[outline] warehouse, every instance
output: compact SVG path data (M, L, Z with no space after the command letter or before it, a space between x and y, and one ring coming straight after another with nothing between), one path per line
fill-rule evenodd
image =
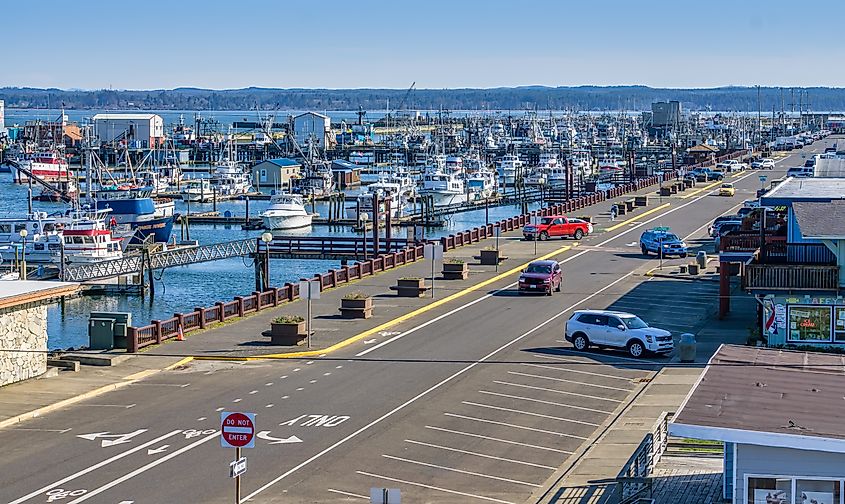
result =
M95 134L101 143L126 145L134 149L144 149L156 147L163 145L165 139L164 126L162 117L156 114L148 113L116 114L106 113L104 114L97 114L93 117L95 129Z

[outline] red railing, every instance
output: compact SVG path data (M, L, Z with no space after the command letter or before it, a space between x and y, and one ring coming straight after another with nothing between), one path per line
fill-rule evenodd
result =
M258 292L226 302L219 302L210 307L199 307L189 313L177 314L171 319L155 321L146 326L128 328L128 352L136 352L142 348L177 336L181 327L182 334L195 330L205 328L209 325L283 303L299 299L299 284L286 283L283 287L270 289L264 292ZM659 177L652 176L627 184L566 201L561 203L447 236L440 239L440 243L445 251L476 243L496 235L496 229L501 233L516 230L531 222L534 217L568 213L659 183ZM323 288L333 288L349 282L422 259L424 246L416 244L363 261L321 274L314 275L313 279L320 281ZM318 240L298 239L297 246L307 243L319 244L321 250L329 250L330 244ZM286 249L281 243L270 250L282 252ZM351 238L347 247L355 248L359 245ZM675 178L674 174L664 173L664 180ZM293 250L292 242L287 244L289 249Z

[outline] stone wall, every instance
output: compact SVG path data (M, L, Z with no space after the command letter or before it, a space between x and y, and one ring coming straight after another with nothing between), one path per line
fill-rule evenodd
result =
M46 372L47 366L47 305L42 303L30 303L8 308L0 309L0 386L24 380L38 376Z

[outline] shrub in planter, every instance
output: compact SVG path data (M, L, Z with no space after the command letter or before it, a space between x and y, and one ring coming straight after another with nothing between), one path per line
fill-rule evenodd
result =
M349 319L358 318L362 318L366 319L372 317L372 297L359 292L353 292L345 295L341 300L341 305L339 309L343 318Z
M288 338L305 337L305 322L304 318L300 316L286 315L274 318L271 322L271 329L270 334L272 338Z
M500 261L500 251L496 249L490 248L485 248L480 251L480 261L482 265L497 265Z
M444 259L442 273L445 279L449 280L456 279L466 279L468 276L468 265L463 260L457 259Z

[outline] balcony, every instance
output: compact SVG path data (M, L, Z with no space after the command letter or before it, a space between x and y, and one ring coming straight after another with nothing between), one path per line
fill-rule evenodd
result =
M832 265L802 264L765 264L750 264L745 267L745 273L743 277L743 287L747 290L774 291L839 291L839 267Z

